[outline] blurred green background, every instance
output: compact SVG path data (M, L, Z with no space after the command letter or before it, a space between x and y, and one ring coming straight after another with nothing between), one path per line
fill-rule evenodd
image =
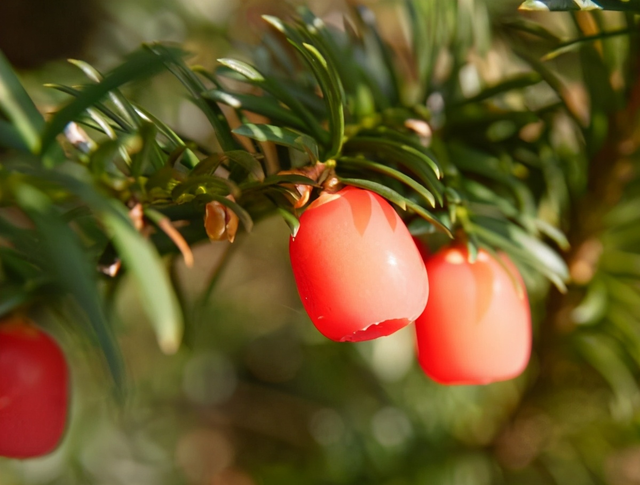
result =
M41 320L63 345L72 366L73 395L69 430L61 447L50 456L22 462L0 459L0 484L244 485L333 484L437 485L540 484L640 484L639 394L635 379L622 371L614 375L629 392L612 394L607 383L568 350L538 386L527 386L537 373L536 354L526 374L513 381L484 386L443 387L430 381L417 366L411 327L387 338L359 344L337 344L324 339L309 322L299 301L288 261L288 228L279 218L261 222L251 235L242 234L231 249L225 242L197 246L195 269L176 266L173 276L181 284L183 301L188 312L185 344L175 356L163 356L129 283L118 288L115 320L129 375L124 398L117 398L90 345L60 326L49 313ZM68 98L41 85L46 82L79 83L83 74L65 62L66 57L82 58L105 70L144 41L165 40L181 43L194 54L190 61L212 69L218 57L260 55L261 14L286 15L291 6L272 0L0 0L0 48L16 66L38 106L52 109ZM213 133L168 74L138 87L135 96L153 107L155 115L203 143L213 143ZM405 19L399 1L371 0L363 2L377 13L385 36L399 45L405 44ZM304 2L328 22L340 26L348 5L341 1L317 0ZM488 1L490 18L516 14L518 1ZM476 61L489 74L501 60L499 47ZM196 300L213 276L219 277L210 301L203 305ZM530 293L535 316L540 314L547 288ZM219 263L228 250L225 265Z

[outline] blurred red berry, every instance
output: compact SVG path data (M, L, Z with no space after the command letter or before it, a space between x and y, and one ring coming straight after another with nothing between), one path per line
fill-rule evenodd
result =
M404 223L388 202L373 192L348 187L335 194L323 194L302 214L298 234L290 239L290 256L297 287L304 306L313 323L322 334L335 341L361 341L389 335L415 320L425 308L429 292L429 285L423 261Z
M53 451L58 444L64 432L68 405L68 367L61 349L53 339L26 320L15 317L0 321L0 456L15 458L26 458L40 456Z
M417 341L420 364L425 372L435 381L445 384L482 384L514 378L526 369L531 349L531 325L530 310L523 281L516 267L505 254L500 255L505 267L486 251L480 250L475 263L469 263L466 247L450 247L440 251L426 260L431 290L428 305L416 322Z

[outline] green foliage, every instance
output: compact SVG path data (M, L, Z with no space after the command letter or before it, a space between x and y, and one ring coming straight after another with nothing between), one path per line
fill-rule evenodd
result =
M0 52L0 108L6 118L0 125L0 138L4 147L5 146L20 150L26 149L32 152L36 152L40 149L39 136L45 121L20 83L4 56Z
M561 11L584 10L584 11L597 10L632 11L640 11L640 3L636 0L526 0L519 8L523 10L546 11Z
M264 56L255 64L223 57L214 73L188 65L188 54L176 47L158 43L144 46L104 76L85 62L72 61L89 80L82 86L49 85L73 98L45 122L7 62L0 56L0 316L32 306L68 312L68 302L87 322L73 327L98 344L115 383L122 385L122 362L108 316L112 312L110 296L129 274L163 352L176 352L191 315L167 271L180 250L208 239L203 222L207 202L218 202L237 216L247 234L261 220L278 214L295 234L299 226L299 186L309 186L312 201L330 181L369 189L392 201L412 232L434 248L455 238L468 246L472 260L480 248L508 253L524 274L536 312L541 315L535 356L539 369L520 398L522 413L513 412L514 425L527 420L527 409L542 409L546 419L563 422L550 403L563 388L576 393L607 392L615 416L598 414L596 428L635 419L640 369L639 307L640 259L637 219L640 202L637 174L637 22L631 14L612 19L591 11L588 26L573 14L563 14L563 30L525 18L490 19L488 4L420 0L403 2L411 28L410 63L402 62L401 49L385 40L371 11L364 7L352 8L346 30L334 29L303 7L289 22L266 16L272 30L264 37ZM170 73L211 126L218 142L208 145L176 131L126 93L129 85L144 82L162 73ZM485 446L476 459L457 441L448 462L434 455L413 479L432 478L439 463L447 473L466 460L493 470L501 444ZM524 2L522 9L574 10L596 8L638 11L638 1L535 1ZM501 483L526 483L526 476L553 475L553 460L542 452L533 461L500 471ZM574 451L573 439L587 433L607 443L606 431L583 426L560 429L555 446ZM498 45L512 69L481 74L476 57ZM575 465L576 474L597 476L582 483L602 483L602 471L584 456ZM494 439L526 446L509 434L508 418L496 416ZM405 395L380 400L417 411L418 405ZM384 453L355 444L349 450L369 460ZM363 379L335 370L345 388ZM364 483L371 478L361 466L350 483ZM219 276L216 271L200 299L206 299ZM391 478L399 470L375 462ZM464 423L480 427L470 409ZM424 460L414 449L405 463ZM433 386L430 402L437 407L439 390ZM463 401L477 391L462 390ZM345 394L332 389L336 402ZM167 219L173 231L158 223ZM563 483L557 478L539 483ZM567 295L549 288L548 281Z
M104 226L100 242L92 248L93 258L121 258L125 269L133 273L163 349L177 348L182 321L153 249L121 222L125 210L141 203L142 208L168 214L171 206L189 206L187 224L200 227L205 203L216 200L232 209L248 231L256 218L278 212L291 224L291 201L299 198L287 179L278 180L265 164L264 142L270 142L299 151L295 161L292 152L280 151L279 164L282 170L331 160L325 175L335 170L340 182L373 190L398 205L412 228L412 219L422 218L447 235L461 230L472 246L479 244L506 251L515 261L545 275L562 289L568 273L561 259L540 238L561 233L537 215L537 207L551 188L529 186L528 180L542 176L525 175L522 163L515 158L516 134L527 125L548 122L558 108L529 111L495 108L493 100L552 78L551 72L532 72L504 81L465 99L455 85L469 41L458 46L453 71L430 90L420 93L417 99L441 98L446 111L431 112L419 103L408 102L407 94L432 86L437 49L454 41L446 26L436 36L425 32L421 21L414 24L413 54L418 71L417 78L400 81L390 46L383 41L370 12L363 8L354 12L363 32L375 41L364 45L325 25L307 9L300 10L298 20L290 25L270 16L265 18L291 46L272 50L273 62L265 73L241 61L222 59L218 74L189 69L180 50L160 44L146 45L104 76L84 62L74 61L92 83L80 88L52 86L75 97L43 126L41 119L9 68L4 66L6 128L3 137L8 148L30 148L55 175L36 174L51 182L49 198L77 209L85 206ZM193 144L123 95L119 88L126 83L151 77L165 68L178 79L214 129L222 151L218 152ZM268 117L272 124L245 123L233 130L217 103L227 104L245 121L245 111ZM407 2L410 17L436 19L445 12L429 4ZM262 96L229 90L219 76L230 76L263 89ZM282 68L297 65L301 59L311 73L292 89ZM550 129L537 141L522 147L530 162L539 158L549 143ZM180 235L191 245L206 236L202 229ZM242 149L235 135L257 141L248 152ZM432 116L447 118L441 129L433 129ZM5 163L4 177L12 177L21 171ZM60 181L60 171L72 180L76 191ZM11 192L3 197L4 205L13 205ZM475 26L478 39L488 36ZM93 191L105 195L104 201L92 195ZM373 65L386 66L384 70L371 70ZM168 307L154 305L154 297ZM539 165L526 168L540 173ZM148 256L136 258L137 250ZM485 133L477 129L489 125Z

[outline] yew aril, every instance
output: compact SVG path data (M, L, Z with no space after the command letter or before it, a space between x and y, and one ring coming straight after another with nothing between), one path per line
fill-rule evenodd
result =
M445 384L483 384L515 378L526 368L531 352L531 325L530 310L524 284L516 267L506 255L500 253L503 265L486 251L480 250L475 263L469 263L466 247L448 247L425 260L431 286L429 301L423 313L416 321L417 342L419 361L426 374L436 381Z
M423 260L406 226L388 202L373 192L348 186L335 194L323 194L301 215L299 231L290 240L290 257L294 275L302 302L313 323L322 334L335 341L362 341L388 335L405 326L417 318L426 306L429 292L429 284Z
M60 441L65 429L68 404L68 368L64 355L56 342L48 335L26 320L18 317L14 317L0 321L0 456L15 458L29 458L43 455L53 451Z

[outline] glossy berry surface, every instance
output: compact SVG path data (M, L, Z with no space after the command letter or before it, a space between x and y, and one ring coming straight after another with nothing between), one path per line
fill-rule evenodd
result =
M469 263L466 249L459 247L445 248L425 261L431 285L428 305L416 322L417 341L420 364L427 375L438 382L446 384L483 384L515 378L527 367L531 349L531 325L530 310L523 282L517 269L505 254L500 256L512 275L492 256L484 250L480 250L476 262Z
M302 214L298 234L290 239L290 258L298 290L304 306L313 323L322 334L335 341L362 341L388 335L405 326L417 318L425 307L429 292L429 285L423 261L404 223L389 203L373 192L349 187L335 194L323 194Z
M63 353L55 341L45 333L26 321L17 317L9 320L0 321L0 456L15 458L28 458L43 455L53 451L58 444L64 432L67 414L68 400L68 369Z

